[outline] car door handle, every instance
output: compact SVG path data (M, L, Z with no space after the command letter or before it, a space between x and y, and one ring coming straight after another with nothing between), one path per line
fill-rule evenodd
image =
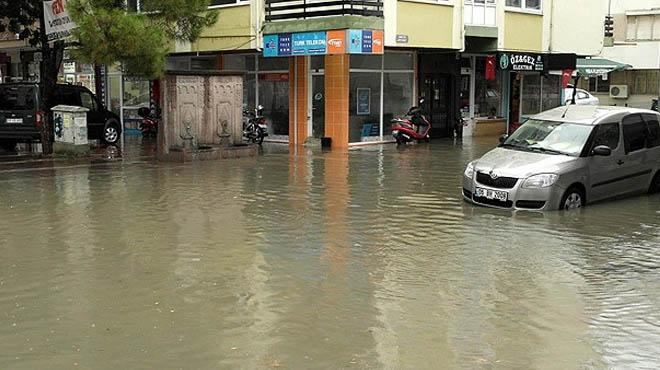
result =
M619 165L623 165L625 162L622 160L618 160L617 163Z

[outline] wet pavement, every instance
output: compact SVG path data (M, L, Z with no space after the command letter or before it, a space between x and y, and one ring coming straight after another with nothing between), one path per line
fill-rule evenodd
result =
M496 144L491 140L459 143L440 140L397 151L393 146L367 147L347 153L315 152L286 153L279 147L268 147L260 158L185 164L160 164L148 159L99 162L86 165L0 171L0 369L339 369L514 369L657 369L660 359L660 197L643 196L590 206L580 212L514 213L475 207L461 201L460 182L464 165Z

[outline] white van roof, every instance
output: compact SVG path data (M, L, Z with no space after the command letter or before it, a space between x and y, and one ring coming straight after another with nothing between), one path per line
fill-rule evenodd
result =
M616 106L597 106L575 105L569 105L552 109L530 117L535 119L552 121L571 122L586 124L594 124L598 122L602 119L610 116L628 113L651 113L656 114L658 113L650 110Z

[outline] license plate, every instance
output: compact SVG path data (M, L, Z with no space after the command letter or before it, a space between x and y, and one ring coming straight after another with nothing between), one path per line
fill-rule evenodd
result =
M7 118L6 120L7 124L23 124L23 119L21 118Z
M482 197L488 199L494 200L498 200L504 202L508 201L508 193L504 191L500 191L488 189L480 188L477 187L474 193L476 197Z

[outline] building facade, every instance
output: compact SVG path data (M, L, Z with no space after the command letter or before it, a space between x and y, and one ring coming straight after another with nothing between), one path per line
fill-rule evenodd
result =
M639 108L650 108L653 99L657 99L660 93L660 0L637 0L633 2L622 0L611 0L611 6L610 10L614 23L614 36L611 45L604 47L601 56L606 59L629 65L630 69L593 77L581 79L580 86L598 96L602 104L609 105L624 105Z

